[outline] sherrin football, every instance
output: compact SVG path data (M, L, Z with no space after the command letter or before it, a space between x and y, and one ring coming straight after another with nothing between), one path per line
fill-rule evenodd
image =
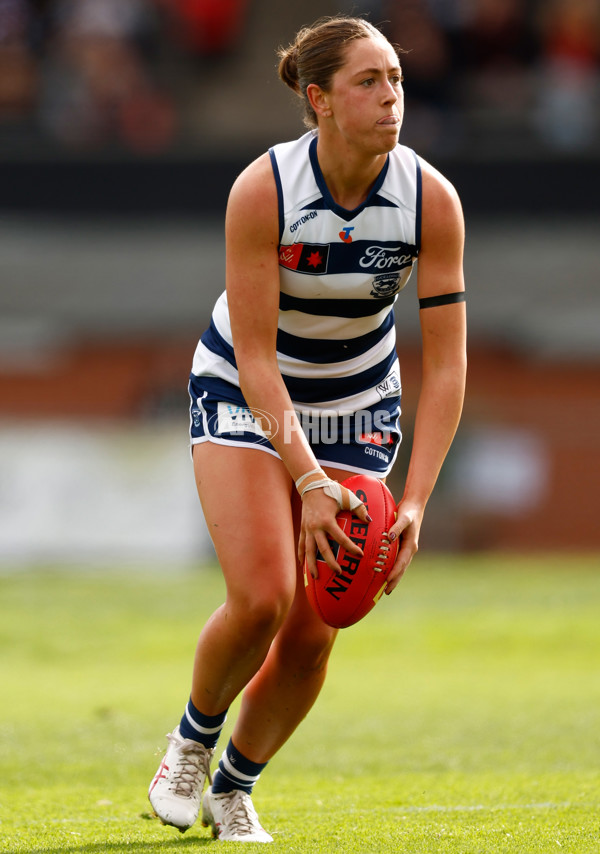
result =
M387 535L396 518L396 504L388 487L379 479L365 475L354 475L343 481L343 485L356 494L366 506L372 521L366 524L349 511L341 511L337 516L337 522L342 529L363 551L363 557L352 555L336 542L330 540L331 547L342 572L338 574L317 554L318 579L313 578L305 562L304 577L307 596L314 611L329 625L336 628L344 628L355 624L371 611L382 595L387 584L387 578L394 564L398 549L398 540L390 544Z

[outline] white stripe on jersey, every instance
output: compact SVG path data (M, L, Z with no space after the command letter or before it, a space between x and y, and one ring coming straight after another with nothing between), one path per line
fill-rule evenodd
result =
M224 291L217 300L212 315L212 319L219 333L230 346L233 347L233 341L231 332L227 294Z
M346 340L370 333L379 328L390 312L390 307L386 306L382 311L377 314L365 317L353 318L330 316L318 316L292 310L280 312L278 328L283 331L304 338L311 339Z
M194 355L192 367L192 373L198 376L202 375L212 377L216 377L230 383L239 388L239 375L237 369L233 367L230 363L208 348L200 341L198 344Z

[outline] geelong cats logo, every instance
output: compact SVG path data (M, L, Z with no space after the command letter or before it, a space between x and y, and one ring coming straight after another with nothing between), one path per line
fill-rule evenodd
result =
M388 297L396 293L400 290L400 273L386 273L375 276L372 283L372 290L370 291L370 295L378 298Z

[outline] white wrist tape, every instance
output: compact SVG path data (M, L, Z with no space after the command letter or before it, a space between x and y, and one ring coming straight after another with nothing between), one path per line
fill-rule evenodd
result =
M336 501L340 510L354 510L363 504L355 494L337 482L329 478L319 469L315 469L299 478L296 482L296 486L302 499L305 493L314 489L322 488L327 495Z
M303 490L301 488L302 484L309 481L311 482L316 480L315 476L318 475L320 480L327 477L320 467L305 473L295 481L295 485L297 490L301 495Z

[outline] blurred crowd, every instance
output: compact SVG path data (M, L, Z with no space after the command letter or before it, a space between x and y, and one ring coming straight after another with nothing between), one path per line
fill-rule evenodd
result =
M182 76L187 76L192 86L194 76L206 72L210 62L233 52L244 28L247 0L0 0L0 130L32 130L64 147L86 150L118 145L139 153L159 153L170 149L180 132L181 113L185 106L179 95ZM187 64L196 58L206 60L201 70Z
M213 67L237 60L255 5L251 0L0 0L0 142L44 144L68 151L124 150L144 155L164 154L182 145L192 149L197 144L185 115L191 104L190 93L205 85ZM404 59L408 141L426 150L452 151L485 139L495 139L500 149L515 153L531 144L568 154L600 150L600 0L383 0L339 2L339 11L366 13L371 21L382 24L391 40L407 49Z
M390 0L379 4L379 11L389 18L388 37L409 49L403 60L406 82L407 115L415 117L416 135L426 147L447 135L449 146L467 136L470 142L479 142L478 137L496 138L506 153L515 153L534 138L541 147L570 152L600 149L600 0Z

